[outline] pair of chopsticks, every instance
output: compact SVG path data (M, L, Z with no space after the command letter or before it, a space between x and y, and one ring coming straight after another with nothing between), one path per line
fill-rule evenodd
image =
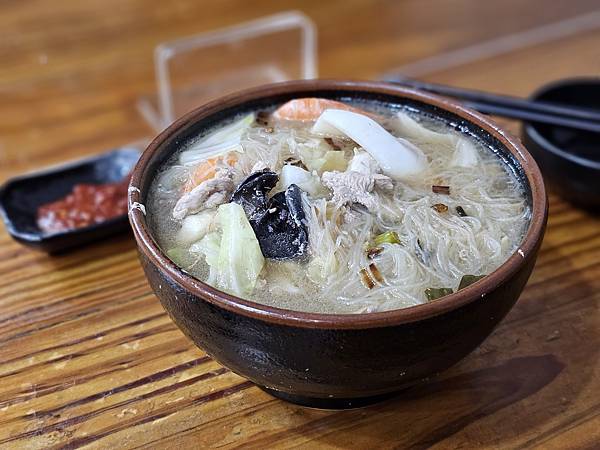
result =
M437 94L459 99L466 106L477 110L483 113L531 122L547 124L600 133L600 111L551 103L495 94L479 91L423 82L414 79L397 77L385 80L387 81Z

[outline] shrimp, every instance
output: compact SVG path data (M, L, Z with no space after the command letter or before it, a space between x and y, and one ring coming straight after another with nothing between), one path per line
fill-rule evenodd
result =
M231 166L237 162L237 158L235 154L229 153L226 155L222 155L205 160L193 169L188 180L183 189L184 192L189 192L204 181L214 178L217 172L219 163L222 162L230 166Z
M360 109L348 105L344 103L333 100L321 98L300 98L291 100L281 106L273 113L273 118L281 120L310 121L316 121L323 112L328 109L338 109L352 111L360 114L371 115Z

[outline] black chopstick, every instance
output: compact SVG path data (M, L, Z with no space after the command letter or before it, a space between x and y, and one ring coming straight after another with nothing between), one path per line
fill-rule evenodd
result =
M465 105L484 113L490 114L537 123L542 123L561 126L600 133L600 112L589 109L572 107L545 102L536 101L472 90L424 82L406 78L396 78L385 80L392 82L438 94L447 96L462 100Z
M557 115L551 115L525 109L518 109L490 103L471 101L463 101L462 103L466 106L486 114L494 115L536 123L541 123L571 128L600 133L600 122L586 121L580 119Z

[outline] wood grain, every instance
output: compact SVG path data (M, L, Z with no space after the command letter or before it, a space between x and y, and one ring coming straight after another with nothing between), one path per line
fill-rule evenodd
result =
M600 219L576 209L551 193L548 231L534 273L518 304L488 340L461 364L427 383L385 403L360 410L333 412L306 409L278 401L207 357L175 328L146 284L131 236L125 235L53 258L24 248L0 231L0 448L232 448L242 446L249 448L598 448L600 441ZM153 93L152 50L158 42L228 25L296 6L318 23L321 76L367 78L421 58L598 9L596 0L559 2L528 1L478 2L474 0L299 2L283 5L270 1L244 2L237 0L196 2L191 0L153 1L6 1L0 11L0 180L34 168L99 151L148 136L151 132L134 109L137 97ZM600 32L594 30L428 75L426 79L524 96L544 81L577 74L600 74L597 42ZM515 135L520 131L514 122L503 122Z

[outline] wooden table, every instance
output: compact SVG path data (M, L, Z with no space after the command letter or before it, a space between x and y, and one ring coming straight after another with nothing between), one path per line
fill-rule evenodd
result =
M123 235L62 256L50 257L16 245L3 230L0 237L0 448L140 447L189 448L245 446L260 449L276 447L329 448L591 448L600 446L600 221L551 194L549 226L535 271L519 302L490 338L464 361L425 386L409 390L396 399L365 409L337 412L306 409L278 401L216 363L189 342L170 321L144 280L131 236ZM505 0L491 3L474 0L299 2L285 7L276 1L104 0L4 1L0 11L0 182L23 171L101 151L148 135L150 131L134 108L137 97L153 92L152 49L158 42L221 27L296 6L315 20L319 30L320 72L323 77L374 78L388 69L518 32L517 42L494 41L483 50L497 52L494 58L481 58L480 47L404 68L422 78L523 96L546 80L578 74L600 74L599 30L589 26L587 14L600 8L596 0L560 2ZM545 27L538 27L574 17L584 20ZM506 123L517 134L515 123Z

